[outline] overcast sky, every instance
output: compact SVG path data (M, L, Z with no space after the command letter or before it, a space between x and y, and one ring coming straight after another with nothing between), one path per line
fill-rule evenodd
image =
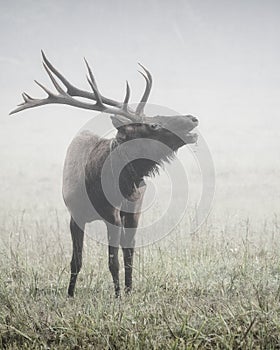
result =
M88 111L80 111L65 106L48 106L26 111L15 117L9 117L7 113L21 101L21 92L25 91L35 96L44 95L33 82L34 78L49 85L48 79L41 65L40 49L44 49L50 60L76 85L86 88L85 70L82 58L86 56L92 65L102 93L116 99L123 99L126 78L130 81L134 102L141 96L144 85L143 79L137 72L137 61L143 64L153 73L154 83L150 102L168 107L179 112L196 115L200 121L200 129L208 143L219 170L219 163L232 163L236 166L255 165L259 159L279 166L280 88L280 1L242 0L231 1L225 0L145 1L74 1L70 0L50 1L0 1L1 6L0 19L0 84L1 88L0 123L0 157L14 159L20 156L23 162L32 160L38 150L43 150L46 144L53 147L55 151L52 156L61 161L68 143L77 131L93 114Z
M220 113L219 105L231 103L234 111L243 103L246 112L264 112L275 113L279 106L278 101L280 74L280 51L279 47L280 27L280 1L239 0L235 1L219 0L151 1L47 1L41 2L31 1L1 1L0 21L1 25L0 48L1 86L12 105L2 105L4 115L18 100L18 92L24 89L30 89L34 78L45 80L45 75L40 65L40 49L43 48L54 63L78 84L85 84L82 58L86 56L93 65L101 87L114 95L122 96L125 78L131 80L135 101L139 95L143 82L137 75L136 70L139 60L153 72L155 82L151 102L166 105L184 112L209 114ZM223 110L223 114L231 116L231 111ZM254 118L251 114L246 118Z

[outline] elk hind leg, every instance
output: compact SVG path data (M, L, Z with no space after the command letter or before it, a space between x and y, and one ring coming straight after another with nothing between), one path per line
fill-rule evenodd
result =
M71 264L71 272L70 281L68 289L68 295L73 298L77 278L82 266L82 252L83 248L84 232L84 224L82 228L78 225L77 225L73 218L71 216L70 224L70 228L73 246L73 250Z

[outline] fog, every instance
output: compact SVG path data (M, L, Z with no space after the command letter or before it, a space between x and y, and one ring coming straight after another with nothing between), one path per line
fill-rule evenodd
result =
M0 40L1 98L0 113L1 207L7 210L16 207L24 208L31 202L37 205L49 203L54 206L62 204L61 193L61 176L64 156L69 143L77 132L96 113L64 106L45 106L10 116L9 112L21 101L21 92L25 91L35 97L43 96L43 92L33 83L34 79L52 87L41 65L40 49L44 49L49 59L77 86L88 89L83 60L85 55L93 67L100 89L105 96L122 100L125 92L125 80L129 81L132 88L132 99L135 103L141 96L144 86L144 80L137 71L137 61L143 64L153 73L154 83L149 102L170 108L180 113L196 115L200 120L199 130L206 141L213 158L216 171L216 194L213 206L234 213L269 215L279 211L280 128L280 51L279 47L280 27L279 15L280 5L279 1L238 0L233 2L225 0L149 1L134 2L130 1L19 1L7 2L2 0L0 18L1 29ZM184 153L178 155L184 159Z

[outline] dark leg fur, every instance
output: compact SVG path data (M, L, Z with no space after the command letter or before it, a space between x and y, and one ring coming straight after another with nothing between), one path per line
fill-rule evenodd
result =
M119 269L118 252L119 248L117 247L115 247L109 246L108 255L109 253L109 259L108 263L109 265L109 269L111 273L113 279L115 294L116 298L120 297L120 293L119 274Z
M73 218L71 216L70 225L70 229L72 238L73 246L73 251L71 263L71 274L70 281L68 289L68 295L73 298L77 278L78 274L80 271L82 264L82 251L83 247L84 231L84 227L80 228L75 222Z
M128 294L131 292L132 288L132 276L133 260L134 248L123 248L124 265L125 271L125 293Z
M127 294L131 292L132 288L132 279L133 259L135 243L135 236L137 228L139 218L139 214L129 213L124 213L122 219L124 228L123 229L121 240L121 244L123 252L124 263L125 273L125 291Z
M115 291L115 295L117 298L120 297L119 273L119 265L118 254L120 241L121 227L120 219L117 223L117 225L107 224L108 236L108 245L109 243L108 252L109 257L108 261L109 269L111 273L113 280Z

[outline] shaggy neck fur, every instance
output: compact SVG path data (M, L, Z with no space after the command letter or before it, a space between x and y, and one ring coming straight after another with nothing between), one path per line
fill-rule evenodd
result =
M143 178L146 176L153 176L159 173L160 168L164 162L170 162L175 156L176 150L171 151L167 154L159 153L161 152L156 153L156 150L153 154L149 154L151 159L139 158L129 162L129 158L126 154L125 147L118 151L118 147L120 145L117 139L112 139L110 146L110 151L115 150L118 156L120 161L126 165L121 172L119 182L120 189L124 196L127 197L131 196L136 189L143 184Z

